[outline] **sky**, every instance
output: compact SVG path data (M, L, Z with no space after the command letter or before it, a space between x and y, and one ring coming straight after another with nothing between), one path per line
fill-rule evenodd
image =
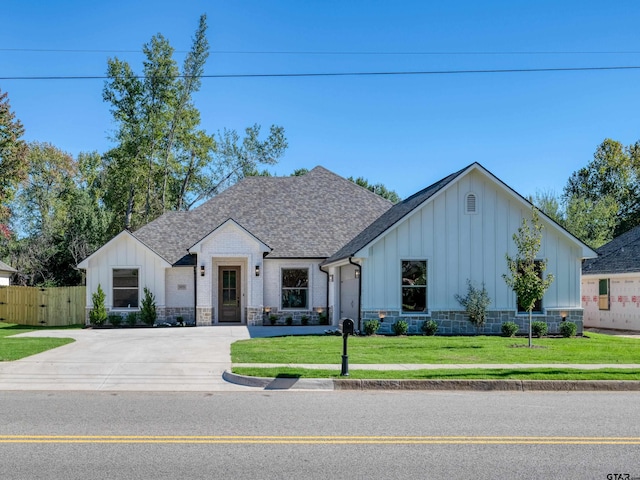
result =
M311 0L193 0L63 1L3 0L0 36L0 91L8 93L12 109L25 126L25 140L49 142L74 156L83 151L107 152L114 127L108 105L101 99L105 79L27 79L23 77L105 76L108 58L126 59L137 73L142 73L142 45L161 32L173 45L179 66L189 48L201 14L206 13L211 52L204 75L334 73L433 72L610 67L640 67L640 3L636 0L441 1ZM194 100L202 115L202 127L209 133L261 124L265 134L271 124L284 126L289 147L272 173L287 176L296 169L321 165L343 176L362 176L406 197L476 160L523 196L550 191L560 193L571 173L589 163L598 145L607 137L627 145L640 140L638 126L640 69L617 70L298 77L205 78Z

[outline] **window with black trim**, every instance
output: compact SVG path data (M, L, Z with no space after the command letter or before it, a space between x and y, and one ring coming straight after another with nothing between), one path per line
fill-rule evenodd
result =
M308 298L309 270L306 268L283 268L281 272L282 278L282 309L308 309Z
M607 279L599 279L599 310L610 310L610 281L607 277Z
M139 270L136 268L125 268L120 269L113 269L113 308L138 308L139 298Z
M401 262L402 276L402 313L427 313L427 260L404 260Z

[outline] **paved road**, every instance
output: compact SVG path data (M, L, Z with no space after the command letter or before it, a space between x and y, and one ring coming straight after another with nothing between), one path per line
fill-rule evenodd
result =
M46 479L228 479L339 478L350 479L430 479L608 479L612 473L628 473L630 478L640 476L638 453L640 449L640 405L637 394L622 393L386 392L220 392L216 393L98 392L4 392L0 392L3 417L0 427L0 476L3 480Z

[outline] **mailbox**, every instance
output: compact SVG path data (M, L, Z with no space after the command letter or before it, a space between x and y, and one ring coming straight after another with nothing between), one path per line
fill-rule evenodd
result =
M339 328L343 335L353 335L354 333L354 321L348 318L344 318L340 320Z

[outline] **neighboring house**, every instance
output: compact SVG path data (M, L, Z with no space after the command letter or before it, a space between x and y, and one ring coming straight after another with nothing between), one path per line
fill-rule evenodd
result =
M530 218L533 205L477 163L467 167L446 177L394 206L322 265L335 277L330 297L332 305L340 305L343 314L357 315L357 311L349 311L352 304L360 304L359 324L368 319L383 319L383 331L390 331L390 327L397 319L405 319L410 325L410 331L417 332L425 319L432 318L439 323L439 333L476 333L475 328L468 320L455 298L455 294L466 295L468 279L478 288L484 283L491 300L484 333L499 333L503 321L512 320L525 329L529 317L523 312L518 312L516 295L506 284L502 275L508 273L505 254L516 255L513 235L521 225L523 218ZM550 333L557 332L559 323L564 319L576 322L581 332L582 322L580 279L582 259L596 256L595 252L542 213L540 219L544 227L540 259L548 259L547 271L554 274L555 280L538 306L535 319L547 321Z
M588 327L610 329L640 331L640 225L614 239L610 242L597 249L598 257L584 262L582 270L582 303L584 311L584 325Z
M0 286L7 286L11 284L11 278L13 274L17 272L17 270L4 263L0 260Z
M301 177L249 177L190 212L169 212L135 232L124 231L78 265L87 272L87 306L91 309L91 295L100 284L105 291L108 310L125 314L139 309L144 286L154 292L160 320L174 321L178 315L199 325L234 323L253 325L268 324L268 315L278 315L280 324L290 315L297 324L304 315L316 324L320 314L327 315L332 326L345 317L353 318L359 330L366 319L383 318L383 332L397 319L406 319L415 333L425 319L434 318L440 325L439 333L475 333L454 296L466 293L468 278L478 286L484 283L492 300L485 333L499 333L502 321L514 320L524 327L527 316L518 314L516 297L501 277L507 270L505 253L516 254L512 237L524 219L531 217L531 204L475 162L395 205L319 166ZM547 269L557 278L545 295L536 318L548 321L552 333L564 317L582 326L580 271L582 259L596 256L595 252L541 213L545 228L540 256L549 260Z

